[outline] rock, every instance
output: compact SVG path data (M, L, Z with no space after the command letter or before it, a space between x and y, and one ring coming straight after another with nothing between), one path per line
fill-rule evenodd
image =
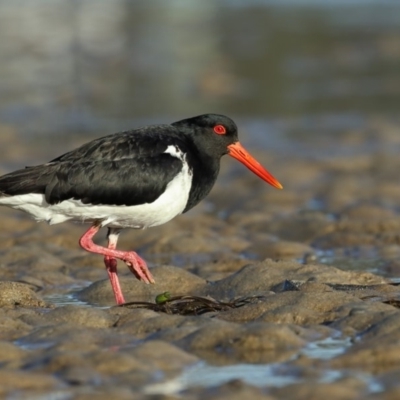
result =
M79 327L72 324L55 324L57 325L43 326L36 329L31 333L18 339L20 345L29 347L31 346L46 349L53 348L59 351L77 351L86 352L110 346L110 340L112 340L112 346L121 346L136 339L131 336L125 335L119 331L95 328Z
M60 307L48 313L44 316L44 320L48 323L53 324L60 324L64 323L82 327L101 328L111 327L118 321L118 317L104 310L93 308L71 305Z
M0 281L0 307L11 306L36 307L47 307L46 303L41 299L38 296L34 291L31 286L23 283L6 281Z
M12 343L5 341L0 341L0 359L2 364L7 366L8 368L13 367L15 368L21 364L23 359L26 357L26 352Z
M400 364L400 346L389 338L390 342L372 341L358 344L349 350L344 354L336 357L335 359L331 360L331 367L340 369L355 368L375 374L397 369Z
M174 341L185 335L194 331L204 326L209 326L215 322L206 317L194 316L166 315L167 314L154 313L153 317L149 312L149 317L143 319L143 316L148 314L143 310L136 310L128 318L121 318L117 325L123 333L134 335L139 338L163 339L169 341Z
M28 371L3 370L2 369L0 376L0 390L4 393L14 393L18 391L30 391L30 393L41 390L46 389L47 391L59 389L63 386L59 380L52 376L45 374Z
M345 334L351 336L355 336L364 331L377 324L388 316L396 314L397 316L398 311L389 305L378 302L367 303L366 301L361 303L352 303L339 307L336 311L335 316L330 325L331 327L339 330Z
M219 349L219 351L228 351L232 349L243 351L256 351L275 350L278 348L297 348L304 345L304 341L288 326L262 323L250 323L243 326L231 323L222 322L216 323L199 329L178 341L179 345L185 348L193 350L210 349Z
M0 340L10 340L12 341L17 339L24 335L28 334L32 329L32 327L18 318L19 314L12 312L10 313L3 309L0 309Z
M329 266L316 264L301 264L291 261L278 261L266 260L262 262L247 265L235 273L219 281L210 283L199 292L203 295L209 295L218 299L229 299L250 294L264 294L273 289L284 281L292 279L302 281L310 280L314 282L326 284L328 283L353 284L363 285L372 284L384 283L385 279L369 273L345 271Z
M192 294L197 292L201 286L205 286L205 280L180 268L169 266L155 267L152 270L156 283L152 285L147 285L139 281L132 275L128 277L123 276L120 278L121 286L127 302L132 301L154 301L156 295L167 291L174 295ZM93 304L114 304L115 300L110 286L109 280L96 282L78 293L79 298Z
M352 400L359 397L361 392L362 394L366 390L365 385L361 380L357 379L349 383L340 381L332 383L320 383L312 382L296 383L280 388L273 388L270 393L280 399L306 400L311 399L322 399L328 395L330 400Z
M163 372L164 374L169 373L178 373L184 368L192 365L200 361L199 358L196 357L171 344L157 340L149 340L127 352L131 355L136 358L153 370L158 370Z
M121 318L116 325L119 329L119 331L140 338L144 338L148 335L159 331L165 329L176 326L180 323L185 320L185 317L178 315L170 315L158 313L150 310L142 309L132 309L131 313Z
M0 256L6 268L6 272L9 279L18 279L18 281L27 281L34 280L36 285L43 287L50 285L70 284L74 282L74 279L65 273L65 264L62 259L54 255L59 248L43 241L45 240L41 237L40 245L30 242L13 246L5 251L0 251Z

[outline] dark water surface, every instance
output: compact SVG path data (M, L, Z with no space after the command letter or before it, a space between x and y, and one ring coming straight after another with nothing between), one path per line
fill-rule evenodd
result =
M276 130L281 132L291 124L289 131L295 136L315 134L323 135L358 126L371 114L396 115L400 97L400 4L396 1L252 1L245 2L231 1L131 1L63 0L9 1L3 0L0 4L0 84L0 122L16 127L18 133L59 135L63 133L107 133L151 122L168 121L206 112L224 113L238 119L278 121Z

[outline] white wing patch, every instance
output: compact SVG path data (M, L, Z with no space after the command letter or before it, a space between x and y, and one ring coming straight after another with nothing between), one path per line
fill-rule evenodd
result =
M47 203L43 194L34 193L0 198L0 205L4 205L27 212L37 221L46 221L50 224L55 224L67 221L89 222L102 221L102 226L106 226L118 228L145 228L164 224L183 212L187 203L192 183L192 172L187 163L185 154L176 146L170 144L165 152L182 161L182 169L167 186L165 192L152 203L147 203L133 206L101 205L84 204L79 200L69 199L53 205Z

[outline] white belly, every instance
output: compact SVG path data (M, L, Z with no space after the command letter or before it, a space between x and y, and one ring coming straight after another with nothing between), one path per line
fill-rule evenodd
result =
M84 204L79 200L66 200L54 205L47 204L43 194L27 194L0 198L0 205L5 205L20 210L25 211L38 221L46 221L50 224L56 224L70 220L74 221L90 223L96 221L101 221L102 226L107 226L117 228L135 228L140 229L164 224L176 216L182 213L185 208L187 203L192 182L192 174L185 161L182 170L168 185L164 193L153 202L134 206L96 205Z

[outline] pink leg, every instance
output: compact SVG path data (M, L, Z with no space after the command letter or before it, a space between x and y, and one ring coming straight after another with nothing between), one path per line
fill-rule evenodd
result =
M120 285L117 273L117 258L107 255L104 256L104 261L109 278L115 296L116 302L119 305L125 303L124 297ZM117 248L116 247L120 230L116 230L109 228L107 234L108 244L108 248L113 250Z
M100 229L100 225L95 224L81 237L79 242L82 248L90 252L101 254L105 256L104 260L108 273L117 304L123 304L125 301L120 286L117 274L117 259L124 261L135 276L146 283L153 283L155 282L144 260L139 257L135 252L131 251L130 252L117 250L115 249L118 238L119 230L109 230L109 244L107 248L97 245L93 242L93 238Z

